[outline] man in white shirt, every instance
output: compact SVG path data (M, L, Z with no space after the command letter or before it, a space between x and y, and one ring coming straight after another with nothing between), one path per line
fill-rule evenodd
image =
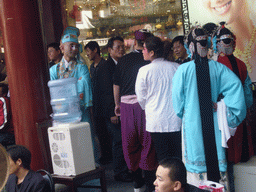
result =
M145 66L141 67L137 76L135 91L136 91L137 99L142 109L145 109L146 117L146 131L150 132L153 140L157 155L158 161L159 161L167 157L176 157L181 158L181 121L175 113L173 109L172 96L172 79L179 65L179 64L172 62L167 61L162 58L163 53L164 45L160 38L156 37L151 37L146 40L144 44L143 54L144 60L149 60L152 62Z

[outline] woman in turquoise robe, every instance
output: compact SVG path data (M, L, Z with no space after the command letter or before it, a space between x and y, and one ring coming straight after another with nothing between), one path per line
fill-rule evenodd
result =
M207 172L206 165L202 130L200 112L199 100L198 95L195 62L193 60L180 66L176 72L173 79L172 97L173 101L173 106L176 113L183 121L183 133L185 153L184 155L186 167L189 172L196 173L203 173ZM220 94L224 94L224 101L227 107L227 122L230 127L237 127L244 119L246 115L246 107L243 89L241 82L233 72L225 66L213 60L208 60L211 88L212 102L217 104L217 99ZM226 156L225 155L225 150L221 145L221 132L218 127L217 112L213 110L215 139L216 143L219 168L219 172L225 172L227 168Z

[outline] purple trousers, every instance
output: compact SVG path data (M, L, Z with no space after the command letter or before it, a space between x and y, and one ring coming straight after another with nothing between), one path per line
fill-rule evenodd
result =
M129 104L121 103L121 122L122 142L124 157L128 167L130 170L135 171L139 168L143 170L156 170L157 166L158 166L155 149L149 132L146 132L146 126L145 113L140 107L139 103Z

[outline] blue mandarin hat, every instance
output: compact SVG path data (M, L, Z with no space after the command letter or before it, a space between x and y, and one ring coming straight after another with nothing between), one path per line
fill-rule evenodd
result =
M78 43L78 37L80 34L80 32L78 28L70 26L69 26L64 30L63 34L62 39L61 38L62 43L69 42L73 42Z

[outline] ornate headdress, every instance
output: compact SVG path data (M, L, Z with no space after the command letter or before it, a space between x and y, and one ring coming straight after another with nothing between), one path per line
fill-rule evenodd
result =
M217 52L221 53L221 52L227 55L231 55L233 52L235 48L236 41L236 37L235 36L229 29L225 27L225 22L221 22L220 25L220 26L216 31L216 32L213 36L212 41L214 50L217 54Z
M201 57L206 57L208 52L208 37L203 28L202 28L198 26L193 28L192 28L186 37L185 42L185 47L187 50L188 54L192 56L196 54L197 54ZM196 33L199 32L198 34Z

